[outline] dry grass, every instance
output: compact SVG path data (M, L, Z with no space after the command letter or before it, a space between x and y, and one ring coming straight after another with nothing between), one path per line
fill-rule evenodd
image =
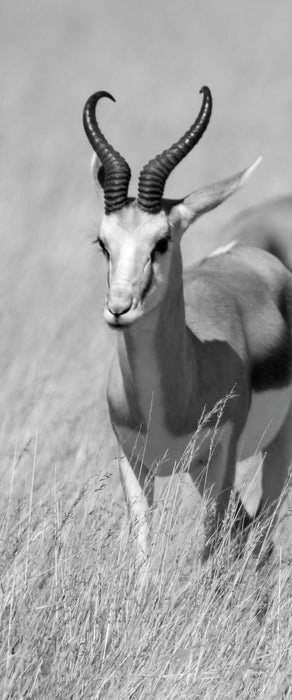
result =
M111 479L107 473L83 485L73 500L62 497L56 473L51 484L47 484L45 500L34 502L32 489L30 498L11 499L2 521L0 693L2 698L188 698L272 698L291 697L291 567L288 561L283 561L281 549L271 563L256 573L252 550L260 526L255 527L240 557L230 538L234 513L230 512L225 524L223 538L216 555L203 567L200 563L200 546L203 508L194 514L186 513L180 481L175 477L161 497L155 514L149 585L142 602L138 602L136 595L132 535L126 536L127 514L123 505L117 503L112 508Z
M88 174L89 149L81 130L81 106L93 89L108 89L118 98L118 106L103 104L102 121L108 136L132 164L134 181L143 162L173 141L189 123L189 115L197 111L200 84L209 83L215 98L214 120L202 145L176 172L168 185L168 196L179 195L249 164L260 152L265 156L262 172L244 192L202 223L201 231L210 231L210 237L188 236L185 246L188 260L213 243L213 234L232 213L266 196L291 189L291 96L288 89L291 72L291 4L282 0L275 5L249 0L240 6L230 0L214 0L136 4L135 0L62 1L28 0L21 4L14 0L1 6L1 190L0 363L1 371L0 426L1 483L0 698L211 698L278 698L291 696L291 589L287 527L283 524L281 545L269 567L257 575L250 555L251 543L238 560L229 543L230 522L216 558L202 569L199 558L202 513L184 480L174 480L166 501L161 494L155 515L152 566L149 591L141 607L136 602L131 547L127 539L127 518L118 479L105 401L105 382L114 340L100 320L106 273L93 245L99 214Z

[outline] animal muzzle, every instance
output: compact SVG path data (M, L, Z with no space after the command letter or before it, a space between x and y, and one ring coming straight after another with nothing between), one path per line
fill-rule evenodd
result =
M121 288L119 289L115 288L115 289L109 291L107 299L106 304L108 310L113 316L117 318L128 312L132 308L133 304L133 295L131 291L126 289Z

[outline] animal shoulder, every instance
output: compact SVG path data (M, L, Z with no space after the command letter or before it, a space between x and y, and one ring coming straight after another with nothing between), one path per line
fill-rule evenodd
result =
M252 384L256 392L276 386L280 387L291 382L291 357L292 349L290 328L292 312L292 279L288 270L273 256L266 252L239 245L224 254L208 258L185 272L185 292L186 322L192 333L202 340L224 340L241 356L248 354L252 370Z
M245 309L261 306L267 295L266 286L262 278L247 261L243 259L232 249L225 253L207 258L199 263L188 268L184 272L184 291L186 315L186 322L192 332L202 339L208 340L213 339L229 340L238 338L242 333L243 318L245 317Z
M291 285L291 276L283 264L272 255L264 251L238 244L223 254L211 256L188 268L184 272L184 291L187 304L199 303L205 299L209 299L209 304L213 304L218 309L218 304L236 305L237 309L248 307L253 303L253 309L267 303L273 302L277 304L284 290Z

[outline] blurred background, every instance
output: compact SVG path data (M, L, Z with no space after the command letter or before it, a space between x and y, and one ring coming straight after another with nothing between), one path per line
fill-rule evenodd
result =
M291 190L292 51L291 46L292 6L288 1L239 0L147 0L147 4L131 0L49 0L27 0L22 3L2 0L0 29L1 91L1 242L0 265L1 333L0 352L1 372L0 415L1 485L4 499L12 489L23 493L30 488L32 464L36 489L52 478L69 491L100 469L110 469L115 447L108 422L105 394L106 375L116 338L104 326L102 311L106 277L103 261L92 242L96 237L103 204L94 191L89 174L90 148L82 129L81 115L84 102L93 91L104 89L116 96L117 104L104 100L99 104L98 120L109 141L125 156L132 168L131 194L135 194L140 168L153 156L170 146L191 124L201 105L200 87L209 84L214 98L214 112L208 131L193 153L174 171L167 184L166 195L178 197L249 165L260 154L264 161L243 190L185 234L184 257L189 263L221 240L218 233L235 213L264 199Z

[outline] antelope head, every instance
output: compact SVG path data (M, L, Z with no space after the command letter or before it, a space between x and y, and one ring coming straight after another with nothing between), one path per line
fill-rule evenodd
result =
M106 97L115 101L108 92L102 91L93 94L86 102L83 114L84 129L94 152L92 163L92 171L95 182L103 188L105 211L101 224L98 241L108 264L108 290L104 311L105 320L112 327L125 327L160 304L171 282L172 287L181 284L181 258L179 245L182 234L196 218L217 206L235 191L251 173L258 161L250 168L220 182L200 189L181 199L171 200L163 198L166 181L172 171L200 140L208 125L212 110L212 99L210 89L205 86L200 90L203 95L201 110L194 123L177 142L147 163L140 172L137 198L128 197L128 193L131 171L127 162L109 143L101 131L96 119L96 106L101 97Z

